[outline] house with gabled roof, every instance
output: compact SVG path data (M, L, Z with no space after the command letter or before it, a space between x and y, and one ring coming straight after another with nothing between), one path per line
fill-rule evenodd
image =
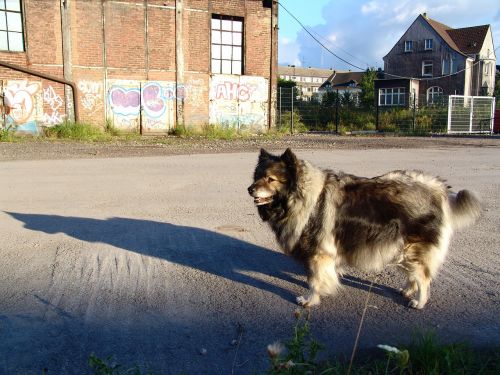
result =
M380 106L408 106L419 99L432 103L441 95L470 95L475 96L492 95L495 84L495 64L496 58L490 25L475 26L456 29L432 19L424 13L419 15L398 41L384 58L384 71L375 82L376 97Z

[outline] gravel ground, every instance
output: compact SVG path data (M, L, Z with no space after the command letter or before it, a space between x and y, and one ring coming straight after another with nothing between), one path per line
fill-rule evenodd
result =
M171 155L251 152L263 147L272 150L282 150L288 147L305 150L338 149L414 149L472 147L500 147L500 141L499 137L407 137L379 136L360 136L354 137L338 136L330 134L301 134L292 136L276 137L257 137L229 140L215 140L200 138L189 138L165 137L157 138L145 137L140 139L129 141L97 142L84 142L41 140L28 139L12 143L0 142L0 161L23 160L95 158L134 157Z

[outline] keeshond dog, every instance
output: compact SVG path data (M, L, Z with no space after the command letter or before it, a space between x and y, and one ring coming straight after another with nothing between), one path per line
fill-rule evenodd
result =
M407 283L401 293L409 300L409 307L422 309L428 301L430 284L445 258L453 230L471 225L480 216L481 208L479 200L468 189L453 193L445 182L439 178L416 171L393 171L378 177L368 178L318 168L306 161L299 160L289 148L280 156L270 154L262 148L254 174L254 182L248 189L249 194L253 197L261 219L269 224L284 252L304 264L307 272L309 290L306 295L297 297L297 302L304 307L319 305L320 297L334 293L339 285L339 277L346 265L370 272L378 272L389 264L397 264L407 275Z

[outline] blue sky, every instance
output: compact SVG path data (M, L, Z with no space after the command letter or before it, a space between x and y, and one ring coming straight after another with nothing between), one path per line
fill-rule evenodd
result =
M382 58L398 40L420 13L427 12L428 16L451 27L456 28L491 24L495 48L500 46L500 0L345 0L280 0L280 2L324 44L336 54L353 64L362 68L383 66ZM309 66L325 68L358 70L342 62L320 47L281 6L279 12L279 65L294 64L298 66ZM496 50L497 64L500 64L500 48Z

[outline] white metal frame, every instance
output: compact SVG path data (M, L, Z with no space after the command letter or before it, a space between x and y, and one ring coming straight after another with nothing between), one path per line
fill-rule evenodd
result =
M461 134L489 133L493 133L495 106L495 97L483 96L475 96L449 95L448 114L447 132L450 134ZM490 101L488 110L481 114L486 117L479 120L479 129L475 122L475 104L478 100L483 101ZM460 99L464 99L460 103L460 107L466 109L462 114L458 114L454 117L454 103Z

